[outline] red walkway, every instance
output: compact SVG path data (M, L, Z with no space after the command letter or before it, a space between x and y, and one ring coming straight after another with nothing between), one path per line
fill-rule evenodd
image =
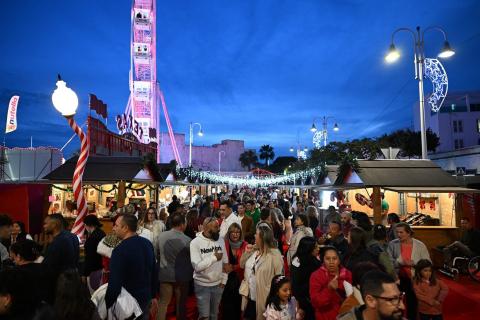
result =
M475 282L466 276L462 276L457 282L451 279L440 275L439 277L449 288L449 293L444 303L444 320L476 319L480 319L480 283ZM188 319L197 319L198 315L196 309L196 301L194 296L190 296L187 305L187 309ZM167 318L170 320L174 320L175 318L173 305L171 303Z

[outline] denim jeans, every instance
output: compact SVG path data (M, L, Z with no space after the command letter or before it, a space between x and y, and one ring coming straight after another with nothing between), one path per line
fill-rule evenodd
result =
M195 283L195 293L197 300L197 305L199 314L199 318L206 318L212 320L216 320L219 312L219 307L222 296L223 290L219 285L208 287L210 286L202 286Z

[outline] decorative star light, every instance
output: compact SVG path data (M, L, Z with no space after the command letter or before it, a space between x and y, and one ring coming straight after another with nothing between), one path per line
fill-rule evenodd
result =
M428 100L429 106L430 104L432 112L438 112L443 104L447 94L448 90L448 78L445 70L443 66L439 60L434 58L426 58L424 63L425 69L425 76L430 79L433 85L433 91Z
M313 143L315 148L321 148L323 145L324 140L324 136L325 132L322 130L318 130L314 133L313 138Z
M232 185L254 187L262 187L276 185L286 184L290 183L295 184L296 180L304 181L310 177L316 177L324 172L324 167L318 165L318 167L307 169L303 171L282 175L258 178L253 176L243 177L225 175L208 171L199 171L192 168L184 169L177 167L177 173L180 175L185 174L192 180L197 181Z

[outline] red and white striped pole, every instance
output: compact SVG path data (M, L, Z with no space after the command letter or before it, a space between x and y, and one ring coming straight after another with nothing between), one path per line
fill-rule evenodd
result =
M77 217L72 228L72 232L81 238L82 238L85 229L84 224L84 219L88 212L87 204L85 198L82 181L83 175L88 158L90 146L89 139L88 135L85 135L81 128L77 124L74 120L72 115L68 117L66 117L70 126L80 139L81 145L80 153L75 169L73 177L73 188L74 198L76 202L77 206Z
M77 206L77 217L71 231L82 239L85 227L83 222L85 217L87 214L87 206L83 190L82 181L83 175L89 154L89 138L76 123L73 118L76 112L78 105L78 98L75 92L71 89L67 87L65 82L61 78L59 74L58 77L57 86L52 95L52 101L54 106L67 120L70 126L79 138L81 143L81 148L80 153L73 176L73 188L74 196Z

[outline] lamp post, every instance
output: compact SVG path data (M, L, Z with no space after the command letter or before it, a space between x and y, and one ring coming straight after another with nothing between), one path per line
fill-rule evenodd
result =
M297 142L296 151L292 145L289 149L289 151L293 153L295 150L296 152L297 160L304 159L306 159L306 154L308 151L308 147L306 146L302 147L302 146L300 143L300 132L301 128L297 128Z
M199 125L199 129L198 136L203 136L203 132L200 123L192 123L191 121L189 128L189 167L193 166L192 165L192 153L193 135L193 130L195 125Z
M83 222L85 217L87 214L87 207L83 189L82 180L84 171L89 154L89 138L75 122L74 118L78 105L78 98L75 92L66 86L66 84L59 75L56 84L57 87L52 94L52 102L54 106L67 120L72 129L79 138L81 143L81 148L79 157L75 169L73 177L73 188L74 198L77 204L77 217L72 228L72 232L81 238L83 235L85 227Z
M312 126L310 130L312 133L316 134L318 130L315 123L316 120L321 118L322 120L322 128L321 135L323 139L323 146L326 147L327 143L327 130L328 120L331 119L335 119L334 117L330 116L325 116L321 117L316 117L313 119ZM339 127L337 123L335 121L333 129L335 132L339 131ZM319 147L319 142L315 142L315 136L314 139L314 143L315 147Z
M441 28L436 26L426 28L422 33L419 26L415 31L409 28L397 28L392 34L390 47L385 59L387 63L393 63L400 57L400 53L396 48L394 44L394 38L397 33L401 31L405 31L411 33L414 41L414 55L415 77L418 81L419 99L420 124L421 144L421 149L422 159L427 159L427 150L426 127L425 121L424 90L423 82L424 76L425 51L424 42L424 36L427 31L436 30L442 33L444 38L444 46L442 50L438 55L439 58L447 58L452 56L456 53L451 48L447 38L446 32Z
M224 157L226 155L225 151L221 150L223 151L219 151L218 156L218 171L220 174L221 170L221 157L223 153Z

